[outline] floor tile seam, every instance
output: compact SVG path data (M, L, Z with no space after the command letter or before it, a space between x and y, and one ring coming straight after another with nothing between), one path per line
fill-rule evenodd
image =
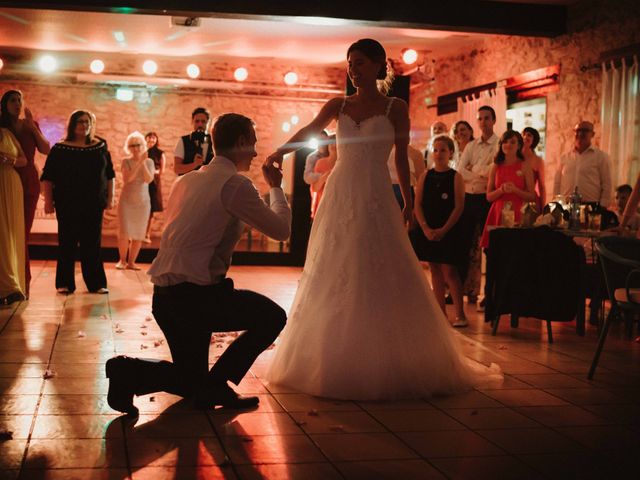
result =
M38 412L42 402L47 380L46 377L42 383L34 411L29 431L26 442L22 460L20 467L20 473L23 470L26 463L29 450L38 414ZM56 341L57 340L61 325L67 300L66 298L63 303L63 308L56 327L56 331L49 355L46 365L46 372L50 369L51 364Z
M232 469L233 473L238 479L242 478L239 474L237 470L238 465L232 459L230 453L227 448L223 440L222 436L217 430L210 415L207 415L205 411L206 422L207 421L210 427L213 432L216 439L221 448L224 455L223 461L220 467L228 466Z
M538 423L546 428L552 428L552 426L548 426L543 423L532 416L525 411L522 411L522 409L527 408L537 408L560 407L567 407L562 405L558 406L545 406L522 406L516 407L516 412ZM588 414L591 414L595 416L599 419L606 422L608 422L602 425L616 425L616 423L609 420L596 414L596 413L586 409L582 406L576 405L571 404L570 407L574 407L578 408ZM562 425L565 426L581 426L579 425Z
M545 388L541 388L540 390L544 391L544 392L570 404L570 405L578 407L583 407L583 405L574 402L563 398L556 395L549 391L554 389L554 387L549 387ZM615 405L632 405L637 404L637 402L629 401L619 401L621 402L609 403L594 403L588 405L598 405L602 406ZM620 397L609 391L600 387L595 388L600 388L605 391L609 394L617 398L615 399L627 400L621 397ZM574 388L570 390L575 390Z

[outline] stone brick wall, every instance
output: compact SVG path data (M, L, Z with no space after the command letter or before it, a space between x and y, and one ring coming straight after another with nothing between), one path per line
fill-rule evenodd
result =
M174 148L180 136L190 132L192 110L200 105L208 108L214 118L222 113L235 112L246 115L255 121L258 140L257 148L258 156L254 161L249 175L264 194L268 189L262 178L260 166L265 157L294 132L282 133L281 124L293 115L299 115L302 124L312 118L331 94L288 92L284 90L270 91L267 85L282 85L280 71L286 71L288 66L261 64L248 65L253 83L265 83L264 92L252 95L231 92L193 91L186 93L176 89L164 89L152 92L149 101L120 102L114 98L114 88L98 84L71 84L67 81L12 81L0 80L0 91L17 88L23 92L25 103L33 112L45 134L52 144L60 140L64 134L67 120L72 110L85 109L94 112L97 118L97 134L107 140L116 168L116 195L119 194L122 180L120 172L121 159L125 156L122 148L127 135L136 130L145 133L152 130L158 133L162 149L167 152L167 169L162 179L165 202L176 176L172 170ZM344 90L345 77L343 68L311 67L296 66L302 84L332 84ZM204 76L230 81L234 66L226 64L200 64ZM138 75L136 62L124 58L114 67L119 74ZM104 234L109 235L117 232L116 211L105 212ZM178 61L159 62L165 70L157 75L175 76L182 69ZM152 234L158 235L162 228L162 214L159 213L152 225ZM36 161L41 169L45 157L38 154Z
M593 69L581 73L580 66L597 63L602 52L640 43L640 3L633 0L613 0L609 1L583 0L570 9L569 33L553 39L509 36L495 36L469 50L461 51L455 55L436 59L434 80L415 78L424 82L412 91L410 111L416 144L423 148L428 141L430 125L438 118L436 108L427 108L427 103L436 104L437 96L504 79L533 70L561 63L559 90L547 95L547 129L546 172L547 184L552 181L560 155L572 148L572 127L580 119L594 121L596 133L595 144L599 141L601 97L601 70ZM439 118L450 126L459 119L455 113Z

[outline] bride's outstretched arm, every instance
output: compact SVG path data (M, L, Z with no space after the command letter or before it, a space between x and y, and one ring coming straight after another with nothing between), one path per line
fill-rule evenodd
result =
M405 206L403 212L405 223L411 223L413 212L413 200L411 195L410 182L410 172L407 149L408 148L410 124L407 104L403 101L395 98L390 115L394 125L395 133L395 162L399 183Z
M292 152L305 146L310 136L319 134L337 115L343 101L343 97L337 97L326 102L316 117L308 124L299 130L284 144L279 147L275 152L268 156L265 162L265 166L270 166L274 163L281 164L282 158L285 154Z

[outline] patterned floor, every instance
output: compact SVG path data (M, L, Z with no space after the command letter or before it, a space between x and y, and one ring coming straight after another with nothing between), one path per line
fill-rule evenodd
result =
M136 398L141 414L135 421L117 415L106 404L107 381L104 377L104 361L115 353L169 359L168 347L150 314L151 286L143 272L120 271L107 264L110 295L87 294L79 277L77 293L67 297L54 294L55 261L39 261L34 263L31 300L0 312L0 479L128 479L345 479L454 479L638 478L640 446L640 343L625 339L617 325L611 333L594 382L585 379L598 336L594 327L589 327L585 337L576 336L574 324L553 324L555 344L547 344L545 325L535 320L522 319L520 328L513 330L505 320L495 338L474 308L467 309L471 324L460 337L468 355L482 362L499 362L507 376L502 387L443 398L389 403L337 402L270 387L260 379L274 351L264 352L238 390L260 396L260 406L251 412L197 411L180 398L161 393ZM230 272L238 287L262 292L289 309L301 269L281 267L235 267ZM213 361L233 336L215 336L210 349Z

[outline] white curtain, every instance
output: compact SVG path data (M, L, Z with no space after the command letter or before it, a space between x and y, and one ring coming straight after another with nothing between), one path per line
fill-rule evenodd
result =
M474 137L479 137L480 133L477 129L477 110L482 106L490 106L496 111L496 123L494 127L494 132L500 137L507 127L506 120L506 94L504 86L500 86L495 89L482 91L477 95L464 98L458 98L458 120L466 120L474 129Z
M602 80L603 86L601 116L602 128L601 149L610 155L611 161L612 179L614 186L626 183L633 185L640 169L639 149L640 145L640 113L639 76L638 60L636 56L629 62L623 60L620 66L616 66L614 62L602 64Z

